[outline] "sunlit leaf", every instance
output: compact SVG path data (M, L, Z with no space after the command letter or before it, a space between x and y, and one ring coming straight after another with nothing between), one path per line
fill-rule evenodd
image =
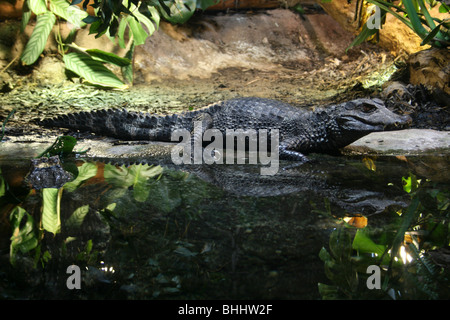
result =
M29 8L33 11L34 14L39 15L46 13L48 11L47 8L46 1L44 0L27 0L27 4Z
M164 2L170 10L170 16L163 10L161 10L163 17L172 23L177 24L182 24L189 20L194 13L196 8L196 0L187 0L183 1L164 1Z
M42 199L43 203L42 216L42 225L45 230L50 232L56 235L60 230L61 225L60 216L60 201L61 193L62 189L50 188L43 188L42 191Z
M82 20L88 16L87 12L82 10L75 6L71 6L67 0L50 0L50 10L57 15L61 17L75 26L79 28L83 27L86 24Z
M375 163L372 159L368 157L364 157L362 161L366 167L367 168L371 171L376 171L376 167Z
M86 52L96 60L107 63L111 63L121 67L125 67L130 65L131 64L131 60L127 58L123 58L115 54L97 49L87 49Z
M31 65L37 60L44 49L53 26L54 26L56 19L55 15L49 11L45 13L37 16L37 21L36 25L33 30L32 34L22 54L21 59L24 64Z
M367 253L374 253L381 257L383 254L386 248L386 246L377 244L370 238L365 229L358 229L354 238L353 241L352 247L360 252Z
M125 19L127 19L128 25L133 36L134 41L136 45L140 45L144 44L146 39L147 39L148 35L147 33L142 26L134 17L130 16L129 16Z
M403 187L403 188L405 192L409 193L413 192L417 190L421 181L422 180L418 179L417 178L415 175L411 174L408 178L402 177Z
M82 166L78 167L78 174L76 178L72 181L65 184L64 187L65 190L71 192L78 188L83 182L96 175L98 169L96 164L87 162L82 165Z
M75 73L89 82L95 84L102 86L123 89L127 87L114 73L107 68L99 61L95 60L91 57L86 54L79 52L72 52L63 56L63 60L67 69Z

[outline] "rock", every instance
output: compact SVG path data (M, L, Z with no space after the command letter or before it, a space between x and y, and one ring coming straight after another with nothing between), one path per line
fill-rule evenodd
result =
M372 133L360 139L352 144L353 147L365 147L373 150L378 153L389 154L419 154L441 150L447 153L450 149L450 132L446 131L441 131L426 129L407 129L407 130L383 132L378 132Z
M441 49L431 48L433 49L424 50L411 55L408 60L408 63L410 75L410 82L417 85L421 84L430 89L438 89L444 92L448 95L450 95L450 89L449 85L450 81L450 51L446 49Z
M45 56L34 71L32 76L38 81L45 84L58 84L63 82L67 80L65 72L65 66L63 62L55 57Z

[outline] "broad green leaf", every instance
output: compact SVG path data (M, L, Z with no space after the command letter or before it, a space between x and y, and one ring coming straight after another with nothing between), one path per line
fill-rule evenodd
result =
M121 67L125 67L130 65L131 64L131 60L127 58L123 58L115 54L97 49L87 49L86 52L87 53L96 60L107 63L111 63Z
M70 228L79 228L82 224L84 220L85 217L89 211L89 205L85 205L76 209L72 214L65 222L65 226L66 226Z
M31 14L32 12L28 5L28 3L29 2L25 1L22 8L22 13L21 28L21 32L25 32L24 31L31 17Z
M75 138L71 136L59 136L52 145L40 154L39 157L61 155L66 155L66 156L72 153L75 146L77 142L76 138Z
M50 232L56 234L60 232L61 223L60 218L60 200L62 189L50 188L43 188L42 191L42 198L43 203L42 216L42 225L45 230Z
M140 45L144 44L146 39L147 39L148 35L147 33L142 26L134 17L130 16L126 17L131 32L135 43L135 45Z
M366 253L374 253L378 255L380 257L382 256L386 248L384 245L379 245L372 241L368 235L365 229L358 229L354 238L353 243L352 245L353 249Z
M443 3L441 3L439 8L439 12L442 13L446 13L450 11L450 6Z
M153 6L148 6L148 9L151 15L152 20L155 22L156 26L156 28L159 28L160 19L160 15L157 9Z
M37 21L36 25L21 57L22 62L28 65L33 64L37 60L44 49L53 26L54 26L56 19L55 15L49 11L45 13L37 16Z
M117 167L113 165L107 163L104 167L104 178L106 182L107 182L115 187L127 188L132 185L132 177L128 175L128 170L125 166Z
M130 64L121 68L122 75L126 82L133 84L133 63L130 63ZM131 61L133 60L134 50L135 46L133 41L130 48L127 52L125 56L125 58L129 59Z
M83 27L87 23L81 21L88 16L87 12L82 10L75 6L71 6L67 0L50 0L50 10L57 15L61 17L75 26L79 28Z
M81 184L83 182L89 179L97 174L97 172L98 168L97 168L96 164L87 162L82 165L83 166L78 167L78 174L76 178L72 181L69 182L64 185L64 189L69 192L72 192L78 188Z
M138 164L140 165L133 165L128 168L124 166L118 168L111 165L105 165L104 174L105 181L106 181L116 187L125 188L133 187L134 198L138 201L142 202L147 199L150 191L150 187L147 181L150 179L161 174L163 170L163 168L159 166L153 166Z
M33 11L34 14L39 15L43 14L47 12L48 12L46 2L45 0L27 0L27 4L29 8Z
M100 62L95 60L89 56L80 52L74 52L64 55L63 59L66 67L68 69L91 83L103 86L108 87L123 89L127 87L114 73L107 68Z
M163 1L170 9L170 16L162 9L161 11L165 19L166 19L172 23L177 24L182 24L189 20L194 13L196 8L196 0L189 0L181 1L178 0L174 1Z
M34 230L34 221L33 217L29 214L21 207L17 207L13 209L10 215L10 220L13 231L12 232L10 247L10 260L11 264L14 264L17 250L23 253L28 252L33 249L38 245L38 240L36 234ZM25 222L22 220L26 219Z
M135 165L130 168L129 172L132 177L134 177L133 184L133 195L135 200L140 202L144 202L148 197L150 191L150 187L148 183L148 180L156 176L162 174L163 168L159 166L151 167L153 166L144 165L138 164L140 165Z
M124 18L120 20L120 21L117 34L119 46L124 49L126 47L125 42L125 31L127 27L128 23L128 19L126 18Z
M133 15L137 18L139 22L147 27L147 29L148 35L152 35L155 31L156 29L152 21L147 17L138 11L137 10L133 12Z

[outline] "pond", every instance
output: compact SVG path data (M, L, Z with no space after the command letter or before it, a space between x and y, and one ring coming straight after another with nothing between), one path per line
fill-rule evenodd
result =
M66 159L63 168L77 178L60 188L33 189L23 181L30 167L29 160L1 158L0 194L1 234L0 294L3 299L341 299L450 299L448 258L449 232L449 155L397 157L338 156L312 155L312 162L297 167L288 162L280 162L280 170L274 176L262 176L258 165L194 165L176 166L166 157L151 157L136 160L139 164L123 165L114 159ZM367 268L372 265L380 272L374 273Z

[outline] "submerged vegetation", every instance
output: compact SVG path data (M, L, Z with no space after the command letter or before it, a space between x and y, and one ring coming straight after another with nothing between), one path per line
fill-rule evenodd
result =
M329 242L329 251L323 247L318 256L324 263L325 272L332 285L319 283L318 288L323 299L448 299L448 294L450 287L450 270L448 265L440 265L432 260L430 252L438 252L450 245L450 224L448 220L450 216L450 195L449 190L440 190L436 185L429 181L420 186L420 181L413 174L403 178L404 190L412 195L409 206L396 212L400 216L392 223L385 226L380 230L369 226L359 229L346 224L340 226L331 234ZM379 279L371 279L374 267L381 272L375 275ZM372 281L378 281L377 287L371 287Z

